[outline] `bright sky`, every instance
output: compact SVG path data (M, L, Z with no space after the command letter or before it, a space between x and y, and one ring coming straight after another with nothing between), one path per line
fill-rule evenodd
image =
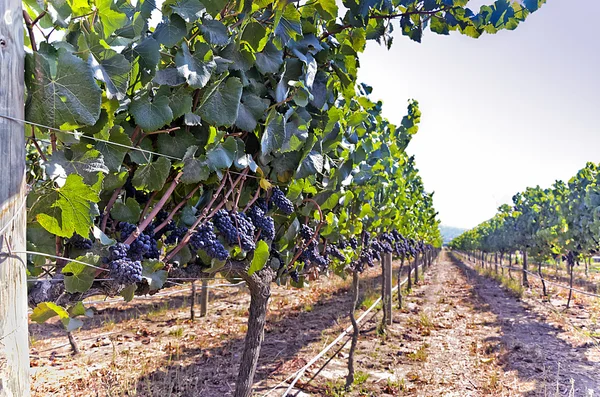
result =
M514 31L503 31L495 35L485 35L476 40L454 32L449 36L440 36L427 30L420 45L398 34L390 51L372 42L361 57L360 79L374 87L372 98L384 100L384 116L398 124L406 112L407 99L413 98L419 101L423 115L419 132L409 146L408 151L414 154L427 190L435 191L434 202L443 224L460 227L472 227L494 215L498 206L511 201L512 195L530 186L548 187L557 179L567 180L589 161L600 162L600 44L596 20L600 12L600 0L549 0L547 4L531 16ZM493 3L479 0L468 3L475 10L482 3Z

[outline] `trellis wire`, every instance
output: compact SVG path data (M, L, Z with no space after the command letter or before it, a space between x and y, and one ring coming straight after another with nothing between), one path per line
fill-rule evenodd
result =
M89 139L108 144L125 148L142 152L153 155L160 156L172 159L181 161L182 159L177 157L151 151L137 147L122 144L87 135L82 135L83 137ZM75 136L80 135L72 131L63 130L49 126L9 116L0 113L0 117L14 121L23 123L57 132L69 134Z
M135 146L131 146L98 138L91 136L82 134L81 136L85 138L104 143L129 149L138 151L152 155L168 158L174 160L183 161L183 159L178 157L164 154L144 149ZM9 116L0 113L0 118L8 119L16 122L20 122L41 128L64 133L69 134L74 136L78 136L78 134L72 131L63 130L49 126ZM269 179L247 174L246 176L250 178L261 179ZM52 143L46 139L34 138L38 141L49 143ZM235 171L229 170L230 173L240 175L241 173ZM33 137L26 137L30 139L34 139Z
M61 260L65 260L69 262L73 262L81 264L98 270L105 271L109 271L109 269L103 268L84 262L80 261L76 259L68 258L60 256L45 253L34 251L25 250L23 251L17 251L11 250L10 252L2 251L1 250L0 255L4 255L21 254L25 254L38 255L52 258Z

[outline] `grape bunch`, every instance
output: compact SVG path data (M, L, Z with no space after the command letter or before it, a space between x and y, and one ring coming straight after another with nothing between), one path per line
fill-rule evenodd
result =
M170 220L162 229L155 234L154 239L160 239L161 236L170 231L176 230L176 225L174 221ZM152 224L153 228L157 227L161 224L168 218L169 212L164 210L160 210L157 214Z
M127 258L130 247L128 244L120 243L116 243L116 244L110 247L109 248L109 260L112 261Z
M181 241L181 240L188 231L188 227L176 227L175 229L171 231L169 235L164 240L165 244L175 244Z
M214 225L229 245L235 245L239 244L244 251L252 251L256 248L253 237L254 237L255 230L254 226L248 217L244 213L232 212L231 214L224 210L220 210L213 216Z
M130 223L124 222L120 222L118 226L118 227L120 231L120 238L119 236L120 241L125 241L136 229L136 225Z
M306 241L311 240L315 232L312 228L305 224L304 223L301 227L300 232L300 236Z
M194 232L190 237L189 244L196 250L201 249L205 251L209 257L218 259L219 260L224 260L229 257L229 253L218 239L213 230L214 226L212 222L208 221Z
M261 231L260 237L265 240L274 240L275 236L275 228L274 221L272 217L266 215L266 213L260 206L255 205L249 209L247 213L248 216L251 220L255 227Z
M139 261L151 250L152 246L152 238L148 235L143 233L130 244L129 256L131 259Z
M277 187L272 187L272 193L271 200L274 205L281 210L284 214L288 215L294 212L294 207L291 201L285 197L284 193Z
M246 214L239 212L234 211L231 215L237 228L237 232L239 236L239 240L241 248L245 251L250 252L255 250L256 246L254 240L255 229L254 225Z
M234 223L228 212L222 209L217 211L213 218L214 225L218 231L224 238L226 242L230 245L234 245L238 244L238 233Z
M359 260L362 263L369 266L369 267L373 267L374 265L373 256L371 250L367 249L363 249L361 252Z
M349 244L352 249L355 250L358 248L358 241L355 237L351 237L349 240Z
M83 250L87 250L91 249L93 244L91 240L83 237L78 234L75 233L69 240L69 242L74 248Z
M119 259L113 260L109 263L109 273L110 277L114 279L120 284L127 285L143 281L142 280L142 264L138 261L134 261L130 259L126 258Z
M345 261L345 256L339 248L333 244L328 244L326 248L326 255L328 256L330 255L335 258L341 261Z

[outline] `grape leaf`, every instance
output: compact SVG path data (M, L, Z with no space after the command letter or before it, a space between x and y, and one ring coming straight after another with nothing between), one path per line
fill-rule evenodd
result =
M212 74L216 67L216 64L213 58L213 54L209 46L205 43L197 42L194 48L194 55L191 54L185 41L175 56L175 62L179 73L188 83L192 88L203 88L209 81Z
M155 131L169 123L173 120L173 113L169 105L169 98L165 96L156 96L151 103L149 96L145 95L138 99L134 99L130 107L130 111L136 122L143 130L150 131Z
M98 172L108 173L109 169L105 166L103 157L100 151L93 149L87 149L78 145L73 147L72 156L70 160L65 157L65 151L58 151L52 154L47 162L43 162L43 166L50 178L55 180L58 186L64 186L68 175L75 174L82 176L85 183L90 185L97 181L98 177Z
M158 25L153 35L157 42L167 47L173 47L182 40L187 31L186 22L179 16L173 13L168 20L165 20Z
M224 84L223 82L217 83L217 86L207 92L206 96L202 99L202 105L199 110L200 117L209 123L218 126L230 126L237 120L239 106L242 93L242 83L237 77L229 77Z
M220 46L226 45L229 41L229 36L227 27L220 21L216 20L203 20L199 26L204 38L208 43Z
M81 263L73 262L70 262L61 270L64 275L65 290L70 293L84 292L88 291L92 286L95 276L96 271L93 267L87 266ZM76 260L98 266L101 258L97 255L87 253L86 255L77 257Z
M96 142L95 146L102 155L103 156L105 165L112 171L120 171L125 156L129 149L125 147L103 142ZM116 126L109 131L104 131L94 135L97 138L131 147L133 145L128 135L124 132L122 127Z
M267 262L269 255L270 249L267 243L263 240L259 240L256 245L256 249L255 249L253 258L249 269L247 274L251 275L258 271L262 270Z
M96 0L96 5L99 16L102 24L103 29L104 37L107 38L116 30L124 26L128 23L128 19L127 15L117 11L111 10L111 5L113 4L113 0Z
M157 161L146 164L137 169L132 180L132 184L138 189L146 189L150 191L161 190L166 181L171 167L171 162L167 159L161 156Z
M88 64L76 56L61 48L57 52L48 45L46 45L32 55L27 56L27 64L26 79L30 98L26 107L26 114L27 120L52 127L59 128L64 124L68 126L83 125L94 125L99 118L101 103L101 90L95 82L92 70Z
M118 221L133 223L137 223L140 217L142 210L139 204L134 198L128 197L125 203L119 201L115 203L111 211L111 217Z
M201 17L202 11L206 10L201 2L197 0L178 0L171 4L170 6L173 12L177 14L182 17L185 21L189 23L197 21Z
M38 212L36 218L40 225L50 232L62 237L71 237L75 232L83 236L87 236L93 224L93 219L91 214L92 204L99 202L98 191L84 183L82 177L75 174L71 174L67 178L64 186L55 190L45 198L45 202L51 204Z

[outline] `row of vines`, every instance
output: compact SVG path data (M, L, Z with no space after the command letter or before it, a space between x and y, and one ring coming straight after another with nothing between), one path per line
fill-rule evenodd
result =
M468 0L343 1L343 7L334 0L299 1L153 0L29 0L23 1L26 55L25 79L26 89L27 185L29 303L33 308L32 320L41 322L58 315L69 332L83 325L81 318L93 314L81 301L92 295L121 295L130 301L135 295L152 294L166 286L169 279L187 280L217 274L245 280L251 293L248 328L235 396L249 396L260 349L271 283L306 286L308 274L357 275L388 251L403 259L425 254L442 243L431 195L425 191L413 158L405 152L422 116L416 101L409 101L406 114L396 126L382 116L382 103L371 99L371 86L357 82L358 58L370 39L391 47L395 19L402 34L418 42L426 28L441 35L455 30L472 37L514 28L545 1L515 2L500 0L475 12L466 7Z
M506 255L511 265L513 254L520 252L520 259L523 269L523 284L527 285L528 262L538 263L537 273L542 276L542 263L553 263L558 267L561 262L565 261L569 275L570 287L573 288L574 268L584 262L587 274L590 258L600 251L600 171L598 165L589 163L567 182L557 181L549 188L544 189L538 186L512 196L513 206L506 204L499 207L498 212L493 218L462 234L451 242L450 246L454 249L474 255L484 261L487 254L499 254L500 263ZM542 277L543 295L547 295L546 286ZM570 288L567 302L567 308L573 295Z

